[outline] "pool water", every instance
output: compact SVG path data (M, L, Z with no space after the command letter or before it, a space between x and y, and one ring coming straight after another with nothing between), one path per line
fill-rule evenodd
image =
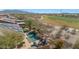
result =
M29 40L33 42L37 40L37 35L34 33L30 33L26 36L28 36Z

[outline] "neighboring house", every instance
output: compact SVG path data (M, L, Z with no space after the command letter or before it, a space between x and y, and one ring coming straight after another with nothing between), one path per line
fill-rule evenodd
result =
M0 14L0 20L8 22L15 23L16 19L16 18L11 16L7 14Z
M16 23L22 27L25 27L25 23L24 20L16 20Z
M19 26L20 25L16 23L16 18L9 15L1 15L0 13L0 28L6 29L10 29L18 32L23 32L22 28Z

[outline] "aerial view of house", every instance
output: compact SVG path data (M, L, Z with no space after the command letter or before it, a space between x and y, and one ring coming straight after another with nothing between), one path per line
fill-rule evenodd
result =
M79 10L77 9L72 9L74 10L70 9L27 9L25 10L4 10L0 11L0 49L78 49L79 47Z

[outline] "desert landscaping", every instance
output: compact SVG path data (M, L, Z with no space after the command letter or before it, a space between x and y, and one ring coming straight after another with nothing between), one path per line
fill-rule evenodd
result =
M79 14L0 14L0 49L78 49L79 47Z

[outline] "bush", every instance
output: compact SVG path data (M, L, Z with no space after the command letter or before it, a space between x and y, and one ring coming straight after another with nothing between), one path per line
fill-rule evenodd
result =
M77 40L74 45L73 48L75 49L79 49L79 40Z
M54 49L61 49L63 47L64 41L60 39L55 39L57 40L51 40L49 43ZM53 47L53 46L54 46L55 47Z
M17 32L6 29L7 30L3 29L0 29L0 32L4 34L5 35L0 35L0 48L3 49L9 49L17 47L15 46L17 45L21 42L22 42L24 38L22 33L17 33Z
M55 46L56 44L56 49L61 49L63 47L64 41L60 39L57 40Z
M35 20L31 19L26 19L25 21L24 19L25 25L25 26L29 28L30 31L32 28L36 28L36 29L40 28L39 22Z

